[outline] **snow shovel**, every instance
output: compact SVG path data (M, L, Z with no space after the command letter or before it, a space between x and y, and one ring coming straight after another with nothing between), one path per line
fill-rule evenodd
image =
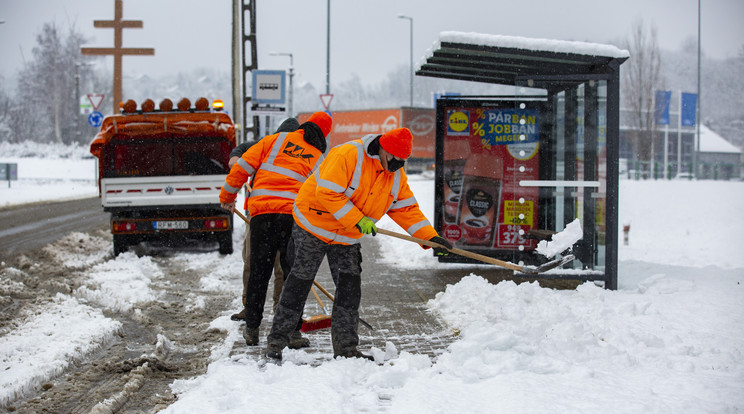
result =
M377 233L378 233L413 242L430 247L443 248L452 253L477 260L482 262L496 265L504 268L531 275L535 275L552 269L561 266L574 260L574 255L569 255L559 258L538 266L523 266L493 258L457 248L448 249L443 246L428 240L421 239L383 229L377 227Z
M331 323L331 317L316 292L311 287L311 290L320 304L325 314L323 315L317 315L304 320L300 331L305 332L330 327ZM314 279L313 284L319 289L332 301L334 301L334 297ZM248 224L250 223L249 219L238 210L234 209L235 213ZM359 318L359 321L371 330L375 330L372 326L361 318Z
M335 301L334 296L323 287L315 280L312 283L332 301ZM359 321L369 329L374 331L374 328L367 322L360 317Z

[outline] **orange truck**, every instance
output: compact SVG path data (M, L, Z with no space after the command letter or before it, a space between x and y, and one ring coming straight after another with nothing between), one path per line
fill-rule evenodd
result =
M117 255L142 242L162 242L169 246L191 241L217 243L220 254L233 253L232 236L232 215L220 207L218 195L228 172L229 153L235 146L235 127L230 117L221 110L220 101L215 101L217 109L212 109L206 98L199 98L193 107L188 99L183 98L174 109L172 101L164 99L156 110L153 100L143 100L140 109L132 99L123 104L121 113L106 117L90 146L90 152L98 158L99 189L103 210L111 213L111 230L113 234L113 252Z
M426 108L394 108L388 109L337 111L332 113L333 127L329 138L331 147L353 140L359 139L368 134L382 134L390 130L401 127L409 128L413 136L413 145L411 157L407 163L406 170L409 174L433 169L435 153L435 110ZM300 123L305 122L312 113L302 113L297 116Z

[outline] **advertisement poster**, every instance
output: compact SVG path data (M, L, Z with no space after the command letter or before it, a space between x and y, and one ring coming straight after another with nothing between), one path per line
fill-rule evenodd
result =
M539 193L537 187L519 187L520 180L539 180L539 148L540 110L533 108L515 108L513 103L505 102L503 107L444 107L442 174L442 198L444 206L440 207L442 234L457 247L469 250L533 250L536 246L536 241L524 237L529 230L536 227L537 221Z
M357 140L368 134L383 134L390 130L401 127L409 128L413 136L412 158L419 158L433 160L435 149L435 111L431 109L405 108L390 109L361 110L349 111L332 112L333 126L329 139L331 147L353 140ZM297 116L300 123L304 122L310 117L311 113L302 113Z

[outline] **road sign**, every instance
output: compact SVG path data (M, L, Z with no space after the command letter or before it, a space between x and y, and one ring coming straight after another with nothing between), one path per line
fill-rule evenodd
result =
M255 115L281 116L286 116L286 111L284 107L280 107L254 105L251 108L251 112Z
M334 95L332 94L320 94L320 99L323 105L327 112Z
M17 163L0 163L0 179L7 180L8 182L8 188L12 187L11 186L11 180L18 180L17 173Z
M284 105L285 101L285 80L286 74L284 71L270 70L254 70L252 73L252 102L259 104L267 104Z
M103 116L100 112L96 111L93 111L88 117L88 123L93 127L100 127L102 123L104 117Z
M94 111L98 111L98 109L100 106L103 100L105 95L103 94L87 94L87 97L90 102L92 106Z
M82 96L81 95L79 104L80 108L80 114L83 115L88 115L94 111L94 110L87 96Z

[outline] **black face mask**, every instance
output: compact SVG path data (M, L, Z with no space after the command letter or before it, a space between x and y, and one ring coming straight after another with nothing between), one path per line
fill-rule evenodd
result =
M405 160L401 160L394 158L393 158L387 162L387 167L388 171L393 172L397 171L399 169L405 165Z

